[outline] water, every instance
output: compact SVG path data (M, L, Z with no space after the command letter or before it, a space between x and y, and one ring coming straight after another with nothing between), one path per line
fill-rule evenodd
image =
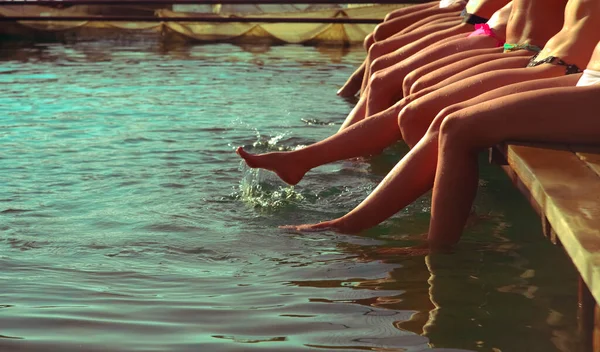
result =
M413 238L427 230L430 200L427 196L383 224L358 236L285 233L277 225L319 221L342 215L365 197L406 150L401 144L370 160L351 160L316 168L296 188L287 187L269 172L246 169L233 151L240 144L256 151L292 149L321 139L336 131L353 104L335 96L335 91L363 58L362 50L318 49L303 46L241 47L223 44L166 48L152 43L124 44L98 43L5 46L0 49L0 287L0 351L420 351L442 348L478 351L572 351L576 349L576 275L566 255L542 238L536 215L498 169L483 163L481 192L477 202L478 219L472 223L454 253L423 256L392 256L381 254L378 249L410 245Z

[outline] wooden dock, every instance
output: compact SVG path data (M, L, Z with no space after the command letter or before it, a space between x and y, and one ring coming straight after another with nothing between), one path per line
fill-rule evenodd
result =
M600 308L596 302L600 302L600 147L567 145L519 144L506 143L492 148L490 154L491 161L500 164L514 183L530 201L532 205L540 215L544 234L554 243L562 246L573 262L580 275L579 293L579 323L584 345L586 351L600 351Z

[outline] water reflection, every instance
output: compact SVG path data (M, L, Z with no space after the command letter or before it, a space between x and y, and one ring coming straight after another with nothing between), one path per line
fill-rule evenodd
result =
M416 244L427 229L430 198L424 197L389 221L359 236L289 234L280 232L276 225L312 221L343 214L367 194L406 150L396 146L377 158L347 161L315 170L296 188L265 187L267 177L256 177L263 187L246 195L239 189L245 174L232 148L243 143L269 150L305 145L333 133L351 106L335 96L335 88L364 55L323 54L312 48L292 45L245 51L234 45L176 46L161 49L152 43L119 46L111 42L22 46L0 50L2 69L5 157L1 158L0 231L3 329L0 350L118 351L139 349L173 351L287 351L322 350L423 351L432 346L484 351L569 351L575 339L575 275L565 256L541 238L537 224L531 226L532 212L508 182L496 182L498 177L486 170L476 214L461 245L451 254L403 253L397 249ZM343 64L330 64L343 57Z

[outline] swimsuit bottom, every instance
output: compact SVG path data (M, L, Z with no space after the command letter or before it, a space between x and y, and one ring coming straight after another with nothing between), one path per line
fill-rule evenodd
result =
M577 86L588 86L598 84L600 84L600 71L591 70L589 69L585 69L582 75L576 85Z
M559 58L554 56L550 56L544 59L540 60L536 60L538 53L531 58L531 59L527 66L528 67L535 67L540 65L546 63L554 65L564 66L566 70L565 75L580 73L583 71L580 68L572 64L568 64Z
M462 22L474 25L479 24L485 23L489 20L488 19L478 16L477 15L468 13L465 8L461 13L460 15L463 19Z
M465 1L463 0L440 0L439 8L446 8L457 3L461 3Z
M486 24L476 24L475 27L475 31L474 31L467 37L480 36L487 36L492 38L496 40L497 44L496 47L501 47L504 45L505 41L497 37L490 27Z
M505 43L503 47L504 47L504 53L511 52L519 50L526 50L538 53L543 49L537 46L525 43L526 44L513 44Z

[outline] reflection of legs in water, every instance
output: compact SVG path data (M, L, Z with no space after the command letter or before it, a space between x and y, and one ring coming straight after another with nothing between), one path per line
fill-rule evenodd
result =
M432 187L435 175L437 160L439 128L447 112L442 111L432 124L428 132L409 153L408 152L368 197L349 213L340 218L316 224L293 226L289 228L304 231L315 231L331 229L344 233L355 233L367 228L374 226L388 218L414 201ZM480 92L497 87L503 87L464 103L468 106L484 100L504 95L507 91L539 89L540 85L536 82L528 82L508 87L502 86L525 79L533 79L561 75L558 79L542 80L546 86L564 85L565 79L571 85L575 84L571 76L563 77L564 70L553 66L548 66L537 71L532 68L513 70L516 74L511 75L511 69L493 76L489 76L482 83L481 78L475 77L474 81L458 83L453 87L449 87L448 92L458 91L457 95L468 94L471 90L470 96L478 96L471 91ZM445 105L455 104L463 100L459 99ZM522 75L524 70L531 72L529 76Z
M476 192L478 182L477 151L505 140L519 140L566 143L597 143L600 130L600 120L595 116L600 107L598 98L599 86L587 87L552 88L499 98L458 111L449 115L442 125L439 139L441 156L438 162L432 201L432 213L429 236L429 241L434 244L452 244L459 240Z

